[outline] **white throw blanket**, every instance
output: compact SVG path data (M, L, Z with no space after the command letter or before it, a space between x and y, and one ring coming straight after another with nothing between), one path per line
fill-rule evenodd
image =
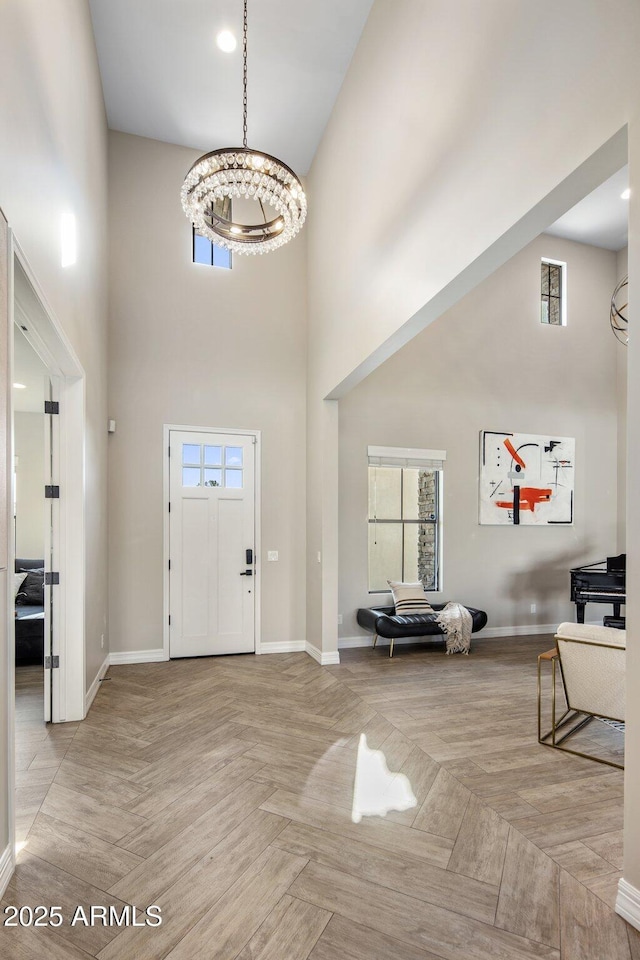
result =
M448 602L442 610L434 612L438 623L446 637L446 651L447 655L458 653L468 654L470 650L472 630L472 618L470 613L462 604L455 602Z

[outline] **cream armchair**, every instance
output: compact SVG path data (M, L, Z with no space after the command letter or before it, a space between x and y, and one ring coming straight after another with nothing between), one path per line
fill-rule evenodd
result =
M597 717L623 722L625 718L625 675L626 631L607 627L564 622L558 627L556 638L557 658L562 676L567 706L566 712L558 719L556 702L555 659L553 665L554 674L551 730L541 742L577 755L618 767L624 765L570 749L562 744Z

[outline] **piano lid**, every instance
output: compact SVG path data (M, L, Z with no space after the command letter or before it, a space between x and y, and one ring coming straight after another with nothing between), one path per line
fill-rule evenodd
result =
M607 573L626 573L626 552L617 556L609 557L603 560L570 569L570 573L589 572L589 571Z

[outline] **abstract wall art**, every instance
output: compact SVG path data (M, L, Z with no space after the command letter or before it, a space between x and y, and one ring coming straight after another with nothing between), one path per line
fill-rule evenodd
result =
M480 440L480 473L479 524L505 525L572 525L574 513L574 484L575 440L551 435L534 435L482 430Z

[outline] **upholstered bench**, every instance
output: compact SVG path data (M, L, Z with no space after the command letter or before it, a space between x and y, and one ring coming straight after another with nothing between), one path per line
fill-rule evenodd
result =
M398 639L413 638L419 638L427 636L442 636L443 632L434 614L423 614L395 615L395 606L382 606L370 608L359 608L357 615L357 621L359 625L373 634L375 648L378 636L390 640L390 656L393 656L394 641ZM466 607L472 618L472 632L476 633L485 627L487 623L487 613L470 607ZM431 605L435 611L442 610L446 604L434 604Z

